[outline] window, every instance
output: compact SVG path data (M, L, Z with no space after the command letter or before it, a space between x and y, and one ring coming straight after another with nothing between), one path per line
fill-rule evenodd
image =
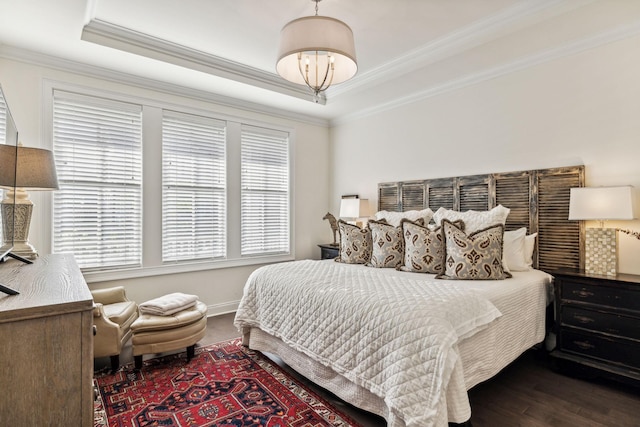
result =
M162 262L213 258L224 258L226 254L226 122L193 115L188 115L164 110L162 128L162 174L163 186L162 209Z
M53 145L60 188L54 195L53 252L73 252L81 269L105 269L138 266L142 264L142 106L79 95L55 90L53 97Z
M60 189L53 193L52 253L73 253L88 282L95 282L293 260L294 256L292 232L292 142L295 134L290 128L209 112L196 107L167 104L162 101L45 81L46 92L51 94L49 119Z
M290 252L289 175L289 142L287 133L253 126L243 125L241 131L241 252L242 256L286 253Z

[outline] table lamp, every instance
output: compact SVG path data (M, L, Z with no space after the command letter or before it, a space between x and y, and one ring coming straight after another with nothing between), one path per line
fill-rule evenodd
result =
M358 221L363 218L367 218L370 216L369 203L368 199L361 199L356 196L343 196L341 200L339 217L349 223L362 227L363 225L363 221Z
M617 228L604 228L604 220L634 220L632 186L613 186L611 187L583 187L570 189L570 195L569 220L595 220L600 222L600 228L586 228L586 238L585 269L587 273L613 276L617 274ZM626 230L621 230L628 234L636 234Z
M37 251L28 241L28 237L33 206L28 194L24 189L35 190L53 190L58 189L58 184L53 153L45 149L26 147L19 145L17 149L17 163L15 167L15 188L11 185L5 192L5 198L2 202L2 215L3 221L14 221L13 234L13 253L28 259L33 259L37 257ZM0 165L3 170L7 165Z

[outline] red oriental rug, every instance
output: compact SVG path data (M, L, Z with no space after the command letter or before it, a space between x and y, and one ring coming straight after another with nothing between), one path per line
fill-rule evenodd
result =
M96 374L95 379L100 395L96 406L94 426L107 427L145 427L149 426L178 427L210 426L227 427L254 426L285 427L360 426L355 421L335 409L326 401L303 385L262 354L242 346L239 338L231 341L196 349L196 356L186 364L186 353L147 360L141 370L137 371L131 366L124 367L113 374Z

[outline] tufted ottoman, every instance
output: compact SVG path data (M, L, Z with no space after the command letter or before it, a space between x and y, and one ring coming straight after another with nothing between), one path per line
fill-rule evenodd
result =
M207 322L207 305L200 301L196 301L195 305L168 315L158 315L141 312L140 316L131 326L132 334L132 345L136 368L140 369L142 365L142 355L147 354L171 351L187 347L187 361L193 357L195 350L195 344L205 335Z

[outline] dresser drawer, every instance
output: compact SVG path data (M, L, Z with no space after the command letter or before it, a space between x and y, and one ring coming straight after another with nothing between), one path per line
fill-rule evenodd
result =
M634 290L587 284L576 281L563 281L561 292L561 296L563 300L576 301L593 304L603 305L637 311L640 311L640 292Z
M562 324L573 326L606 333L640 340L640 319L636 318L618 315L611 313L605 313L566 305L562 307Z
M633 367L640 368L640 344L625 340L612 339L566 329L561 331L560 336L561 350L611 362L618 363Z

